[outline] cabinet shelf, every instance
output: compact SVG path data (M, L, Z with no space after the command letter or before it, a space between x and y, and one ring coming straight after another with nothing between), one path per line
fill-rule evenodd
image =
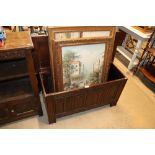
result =
M10 80L13 79L17 78L24 77L28 76L28 73L26 64L26 60L24 59L19 59L21 60L11 61L1 61L0 64L0 81Z
M15 80L3 82L4 83L0 83L0 103L2 103L18 99L30 96L33 96L33 93L29 78L24 78L16 80Z

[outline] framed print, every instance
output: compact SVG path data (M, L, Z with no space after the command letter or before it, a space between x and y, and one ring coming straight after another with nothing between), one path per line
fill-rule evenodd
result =
M57 41L53 41L53 42L55 49L53 55L53 70L55 89L57 91L65 91L77 89L82 88L86 88L100 83L106 80L108 72L109 65L111 57L111 53L109 52L110 48L110 43L111 39L90 39L92 40L78 39L80 40Z

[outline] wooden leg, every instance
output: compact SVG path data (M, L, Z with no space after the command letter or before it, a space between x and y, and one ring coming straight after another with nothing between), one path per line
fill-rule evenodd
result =
M35 69L32 56L31 50L27 51L25 53L27 64L28 71L31 83L33 91L34 91L35 96L39 96L38 83L37 78L35 74L35 72L36 74Z
M116 106L117 103L122 91L123 90L125 85L127 81L127 79L123 80L125 81L121 81L119 88L116 93L114 99L112 103L110 103L110 107L115 106Z
M47 111L48 119L49 124L56 123L56 110L55 103L53 103L52 98L53 97L47 97L46 100L46 107Z

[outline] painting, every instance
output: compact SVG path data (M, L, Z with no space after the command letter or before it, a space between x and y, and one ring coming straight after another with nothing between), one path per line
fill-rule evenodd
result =
M125 36L127 37L125 44L125 50L126 48L129 52L134 53L135 50L138 42L139 41L132 36L130 35ZM142 53L144 48L146 47L147 41L144 41L142 44L140 50L139 48L140 52L141 53Z
M87 40L83 38L82 39L59 41L52 40L54 41L52 43L54 48L52 54L52 61L53 63L51 65L52 69L53 81L54 91L58 92L61 91L71 91L71 90L87 88L92 86L97 85L106 81L108 77L109 68L112 61L112 38L92 38Z
M126 47L125 48L130 51L133 52L134 52L135 49L137 44L137 40L135 39L130 35L128 35L127 42L126 43Z
M103 61L105 50L105 43L101 43L101 44L78 45L74 46L70 46L62 47L62 59L63 79L63 84L64 90L70 90L79 88L83 88L88 87L95 84L101 83L102 70L103 66Z

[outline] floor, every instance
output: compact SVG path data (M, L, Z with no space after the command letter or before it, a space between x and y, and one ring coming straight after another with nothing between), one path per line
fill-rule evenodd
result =
M36 116L12 123L6 125L2 127L0 127L4 129L8 128L21 128L19 129L26 128L34 128L47 129L72 128L97 128L95 129L102 128L155 128L155 98L154 89L155 89L154 85L149 84L151 88L152 86L152 90L142 83L142 82L138 77L134 76L130 73L128 73L126 67L116 59L115 60L114 62L120 70L128 77L128 81L119 100L117 104L117 106L111 107L110 106L106 106L80 113L72 115L57 119L57 123L49 125L47 121L47 116L45 108L43 102L42 104L43 106L44 116L40 117ZM144 78L141 79L144 80Z

